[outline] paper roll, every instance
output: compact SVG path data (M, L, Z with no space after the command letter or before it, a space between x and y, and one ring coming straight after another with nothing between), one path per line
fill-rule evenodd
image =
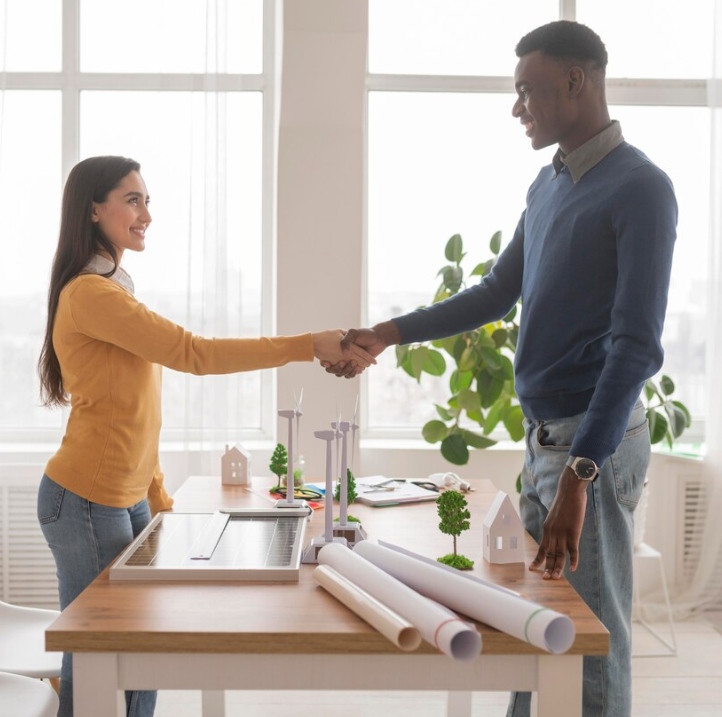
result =
M490 626L554 654L565 653L575 641L575 626L569 617L521 597L482 584L468 579L461 573L457 575L411 556L368 541L364 541L354 546L354 552L423 595Z
M327 591L382 634L399 648L405 651L415 650L421 644L421 636L418 629L405 620L367 592L363 590L328 565L319 565L313 572L315 580Z
M442 606L434 603L352 551L338 544L331 543L323 547L318 554L318 564L330 566L344 577L417 628L424 639L445 654L460 660L472 660L481 652L481 635L470 625Z

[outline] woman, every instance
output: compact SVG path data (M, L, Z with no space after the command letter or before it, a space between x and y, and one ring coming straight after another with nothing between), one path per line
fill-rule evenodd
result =
M65 608L150 521L151 513L171 508L173 502L164 487L158 460L158 446L161 421L161 365L193 374L219 374L281 366L291 361L339 361L344 357L340 346L341 330L286 337L250 339L207 339L196 336L151 311L133 297L133 281L119 265L125 250L142 251L145 245L145 233L151 221L148 193L137 162L121 157L94 157L77 164L68 177L63 197L61 225L49 290L47 330L39 364L42 400L45 406L71 405L71 413L61 447L49 461L39 489L38 519L56 561L61 609ZM156 692L126 692L128 717L151 717L155 708ZM72 679L71 654L63 655L59 717L72 717ZM370 355L357 351L352 358L361 366L369 366Z

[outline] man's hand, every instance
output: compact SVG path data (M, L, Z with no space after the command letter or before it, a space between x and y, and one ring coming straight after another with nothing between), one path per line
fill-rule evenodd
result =
M584 521L587 501L587 482L579 480L570 467L565 467L559 481L557 492L544 525L542 538L537 556L531 564L529 570L536 570L544 563L543 579L561 579L568 553L570 560L570 571L575 571L579 561L579 543Z
M362 349L374 358L390 345L399 343L400 335L397 326L391 321L385 321L371 328L357 329L349 329L341 342L341 347L344 352L349 351L355 348ZM321 365L329 372L339 377L352 378L361 372L358 366L352 366L350 361L342 361L334 363L322 360Z
M356 344L344 343L345 335L342 329L319 332L312 334L314 353L315 357L319 359L323 366L335 362L341 362L351 367L360 374L363 369L376 362L375 357Z

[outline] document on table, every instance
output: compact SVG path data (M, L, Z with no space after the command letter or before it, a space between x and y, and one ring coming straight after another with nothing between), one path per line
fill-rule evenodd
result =
M439 497L439 491L431 490L421 486L408 479L390 479L380 475L362 477L356 478L357 501L374 507L383 507L406 503L434 501Z

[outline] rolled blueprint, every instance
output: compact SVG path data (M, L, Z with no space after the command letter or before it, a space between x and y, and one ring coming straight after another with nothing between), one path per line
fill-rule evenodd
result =
M318 564L330 566L344 577L406 620L418 629L423 638L442 652L458 660L471 660L477 657L481 650L481 635L470 625L442 606L434 603L352 551L338 544L329 543L318 552Z
M364 541L354 546L354 552L425 596L510 635L554 654L565 653L575 641L575 626L569 617L526 599L466 578L463 574L453 574L441 568L410 556L368 541Z
M317 582L336 598L402 650L407 651L415 650L421 644L421 636L418 629L371 595L354 584L328 565L319 565L314 571L313 576Z

